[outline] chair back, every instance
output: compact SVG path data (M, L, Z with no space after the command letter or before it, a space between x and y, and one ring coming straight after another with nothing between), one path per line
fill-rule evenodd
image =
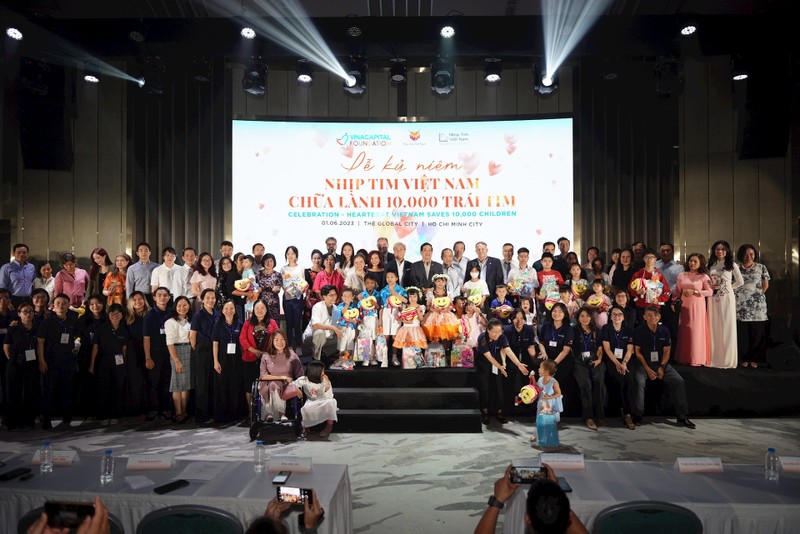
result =
M17 525L17 530L18 534L27 534L29 529L41 516L44 511L44 507L39 507L28 512L20 519ZM113 534L124 534L124 529L120 520L113 514L109 513L110 533ZM70 529L71 534L77 532L77 529Z
M596 534L668 534L680 532L682 534L702 534L703 530L702 522L694 512L688 509L668 502L652 501L634 501L614 505L603 510L596 516L592 532Z
M243 534L244 530L238 518L226 511L204 505L179 505L156 510L145 515L139 523L136 530L136 534Z

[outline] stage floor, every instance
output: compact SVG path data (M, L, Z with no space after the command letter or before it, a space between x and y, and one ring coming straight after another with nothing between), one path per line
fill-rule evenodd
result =
M531 448L528 441L534 425L531 419L515 419L503 427L493 420L489 428L480 434L363 434L333 433L327 442L313 435L310 441L267 447L272 454L310 455L318 463L348 463L353 493L355 533L405 533L411 531L471 532L483 511L494 482L511 459L533 457L539 452ZM567 418L560 436L565 451L578 452L593 460L672 461L678 456L718 454L724 462L761 464L766 447L775 447L780 454L800 456L800 418L736 419L694 418L698 428L694 431L674 426L674 419L650 418L647 423L633 431L623 428L616 419L596 432L586 429L579 420ZM96 452L110 447L118 454L170 452L183 459L222 460L248 460L252 458L252 444L248 441L247 429L235 426L221 429L188 425L175 430L165 425L122 425L111 429L79 427L67 432L0 432L0 451L26 450L32 452L44 438L51 439L56 447Z

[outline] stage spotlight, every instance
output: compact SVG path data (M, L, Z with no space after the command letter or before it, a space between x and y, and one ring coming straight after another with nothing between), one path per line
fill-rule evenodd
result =
M251 61L250 65L246 68L242 80L242 86L246 93L256 96L263 96L266 92L266 85L267 67L260 58L253 57Z
M448 39L452 38L455 34L455 30L453 26L451 25L445 25L441 28L440 33L441 37Z
M363 94L366 90L367 84L367 64L363 58L351 58L346 70L348 77L343 82L343 89L350 94L357 95Z
M99 83L100 79L99 71L97 65L86 65L84 72L84 81L91 83Z
M390 70L390 80L392 84L397 85L401 85L407 82L407 69L405 65L404 66L405 59L399 58L394 58L391 60L393 64Z
M296 72L297 79L298 83L305 85L311 84L313 80L313 70L306 60L301 60L298 65Z
M686 36L691 35L695 33L697 29L695 25L691 24L685 24L681 29L680 31L681 35Z
M492 58L486 60L486 66L484 72L484 79L487 84L495 84L500 82L502 77L502 67L499 59Z
M347 36L355 38L361 36L362 32L361 28L357 26L352 26L347 29Z
M241 31L241 36L247 39L254 39L256 35L256 33L254 29L249 27L243 27Z
M21 31L18 29L14 27L8 27L6 31L6 35L10 38L18 41L23 39L23 35Z
M555 73L545 73L540 66L535 64L533 67L534 79L535 86L534 87L535 91L542 95L550 94L558 88L558 79Z
M144 77L140 77L136 82L140 89L144 87L146 82Z
M439 58L431 65L431 89L438 94L443 95L447 95L451 93L455 86L454 82L455 72L455 66L453 62Z
M211 60L206 59L195 60L193 67L193 71L192 76L193 80L202 83L207 83L211 81L212 73L212 69Z
M731 63L732 81L742 81L748 79L748 71L747 67L745 63L740 55L734 54L731 59Z

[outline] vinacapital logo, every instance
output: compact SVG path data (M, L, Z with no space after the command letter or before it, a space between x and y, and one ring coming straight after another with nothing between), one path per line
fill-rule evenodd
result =
M342 146L367 146L378 147L391 146L392 142L391 136L384 134L352 134L346 133L337 138L337 143Z

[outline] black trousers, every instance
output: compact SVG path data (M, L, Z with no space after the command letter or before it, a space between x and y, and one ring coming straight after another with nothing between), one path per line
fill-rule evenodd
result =
M7 398L6 411L6 423L9 429L25 426L33 426L40 407L41 377L38 367L38 360L26 362L23 357L16 356L9 360L6 369Z
M600 363L597 367L592 367L591 364L576 361L574 366L573 373L579 392L581 404L582 419L600 419L604 418L605 383L605 362Z
M127 367L125 363L117 365L115 355L98 353L95 363L95 375L97 387L97 406L96 410L97 418L101 420L110 419L119 419L125 412L125 401L127 386Z
M151 357L154 361L154 365L153 369L148 370L147 377L148 406L149 411L163 414L172 412L171 396L169 390L169 386L172 372L171 368L169 355L166 346L151 346Z
M626 415L632 414L632 393L635 386L633 376L633 370L629 369L627 374L623 375L616 371L616 366L606 364L606 386L609 398L611 402L619 406Z
M762 363L766 361L766 321L737 321L737 330L739 362L749 362Z
M148 385L148 375L149 371L146 369L144 349L141 339L134 339L129 343L125 362L127 379L124 406L124 413L130 415L139 415L145 413L149 408Z
M212 392L213 353L211 344L198 342L196 348L193 352L192 373L194 381L195 399L195 415L197 419L204 420L210 418L211 410L210 400Z
M502 410L503 406L503 376L499 372L496 376L492 371L493 366L487 362L486 364L476 364L476 371L478 379L478 383L479 401L481 410L494 410L492 411Z
M43 379L43 395L42 410L44 419L51 420L55 409L55 397L57 392L59 400L58 404L65 422L71 422L73 405L73 384L76 371L76 355L64 355L54 356L45 354L45 361L48 368Z

